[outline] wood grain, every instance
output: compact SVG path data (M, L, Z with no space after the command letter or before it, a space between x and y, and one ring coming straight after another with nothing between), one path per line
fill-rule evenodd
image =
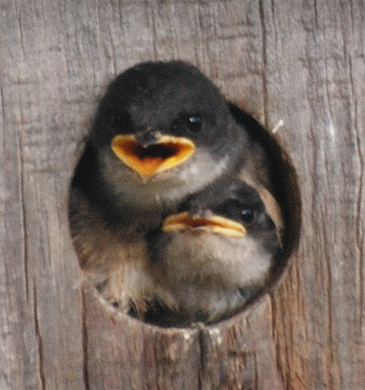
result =
M360 0L323 2L303 0L290 3L283 1L154 0L150 2L125 0L72 2L68 0L38 1L3 0L0 4L0 130L0 388L21 390L164 389L295 389L365 389L364 224L365 89L364 2ZM178 57L194 63L221 88L228 99L245 109L270 130L281 120L285 123L274 136L290 156L298 175L303 207L303 225L299 252L292 259L280 283L242 314L215 326L186 330L160 329L108 313L91 291L82 289L82 278L69 236L67 215L68 187L96 103L112 78L127 67L144 60L166 60Z

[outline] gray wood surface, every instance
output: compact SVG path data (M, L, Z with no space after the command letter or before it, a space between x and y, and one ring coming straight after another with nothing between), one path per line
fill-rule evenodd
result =
M365 104L365 3L361 1L214 0L96 1L39 1L1 0L0 5L0 146L0 390L86 390L115 389L128 390L323 389L356 390L365 388L364 208ZM303 205L303 227L299 250L278 286L242 314L220 324L203 329L163 330L107 312L91 291L82 292L82 277L69 235L67 213L68 186L96 103L112 78L127 67L144 60L166 60L180 58L194 63L221 88L227 98L244 108L270 130L282 119L284 124L275 135L290 157L298 173Z

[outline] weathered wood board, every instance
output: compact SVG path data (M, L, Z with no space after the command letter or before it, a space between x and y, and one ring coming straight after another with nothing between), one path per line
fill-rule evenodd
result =
M0 4L0 141L0 389L4 390L189 389L294 389L326 389L353 390L365 388L364 212L365 100L365 4L362 0L321 2L303 0L292 2L284 0L261 1L175 0L135 1L38 1L2 0ZM205 329L161 330L128 318L119 318L105 311L92 292L82 293L82 277L69 235L67 213L68 186L96 103L112 78L127 67L144 60L166 60L180 58L194 63L221 88L227 98L245 109L270 130L282 119L284 123L275 136L290 156L298 174L303 206L303 227L299 250L280 285L243 313L225 322Z

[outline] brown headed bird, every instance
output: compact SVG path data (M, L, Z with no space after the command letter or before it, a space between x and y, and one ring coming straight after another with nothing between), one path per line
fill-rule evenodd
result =
M151 252L151 267L154 278L156 296L155 307L148 315L151 323L167 326L188 326L197 322L212 323L232 315L242 308L258 294L270 279L271 271L275 264L275 258L281 254L281 243L282 223L280 209L273 197L265 189L263 196L254 188L238 178L232 179L227 178L211 185L200 193L191 196L180 208L178 213L169 216L163 221L162 229L149 234L149 248Z

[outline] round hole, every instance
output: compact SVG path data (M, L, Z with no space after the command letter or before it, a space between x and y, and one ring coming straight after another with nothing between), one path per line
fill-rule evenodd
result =
M187 175L187 171L180 169L187 158L179 165L178 152L172 168L178 173L176 177L170 174L169 168L162 173L143 175L147 170L142 170L138 173L123 164L111 150L110 142L116 136L114 127L103 122L107 116L97 117L95 123L103 123L106 134L94 137L95 125L76 168L71 185L69 214L72 237L82 270L88 283L96 288L101 299L109 308L158 326L188 327L195 322L215 323L233 316L247 307L265 292L278 282L299 240L301 220L301 207L300 194L296 174L288 156L270 132L264 129L255 119L235 105L229 103L229 113L248 135L249 140L263 151L271 184L269 190L263 186L255 186L250 179L243 186L237 185L237 172L232 172L224 177L218 177L201 188L186 191L180 201L174 203L175 190L174 183L179 183L180 175ZM235 251L235 242L248 246L256 245L252 253L263 247L260 266L270 263L265 272L265 283L246 283L239 285L235 278L239 277L241 270L237 261L231 266L227 263L232 259L240 259ZM150 146L138 145L135 158L143 165L142 156L150 154L163 160L172 157L166 154L167 147L162 143ZM274 213L270 214L265 199L268 195L278 204L284 227L279 235ZM223 252L220 239L227 247L226 256L224 264L211 266L207 260L216 253ZM204 255L200 263L185 267L193 252L200 256L199 243L204 242L200 249ZM129 128L134 146L139 141L133 137L133 119L130 115ZM214 283L218 286L225 285L225 289L214 295ZM110 88L100 106L102 114L105 108ZM166 193L169 201L155 202ZM281 250L275 250L275 254L268 260L268 254L280 245ZM178 284L168 282L179 273ZM238 193L241 197L242 205L233 198ZM226 273L231 275L232 282L228 287ZM254 279L256 274L246 262L242 267L249 267ZM179 138L174 139L174 145L179 151ZM204 180L209 172L202 172L200 179ZM190 252L183 249L190 246L196 245ZM177 301L182 308L177 309ZM209 307L207 314L204 306ZM230 198L224 198L226 192Z

